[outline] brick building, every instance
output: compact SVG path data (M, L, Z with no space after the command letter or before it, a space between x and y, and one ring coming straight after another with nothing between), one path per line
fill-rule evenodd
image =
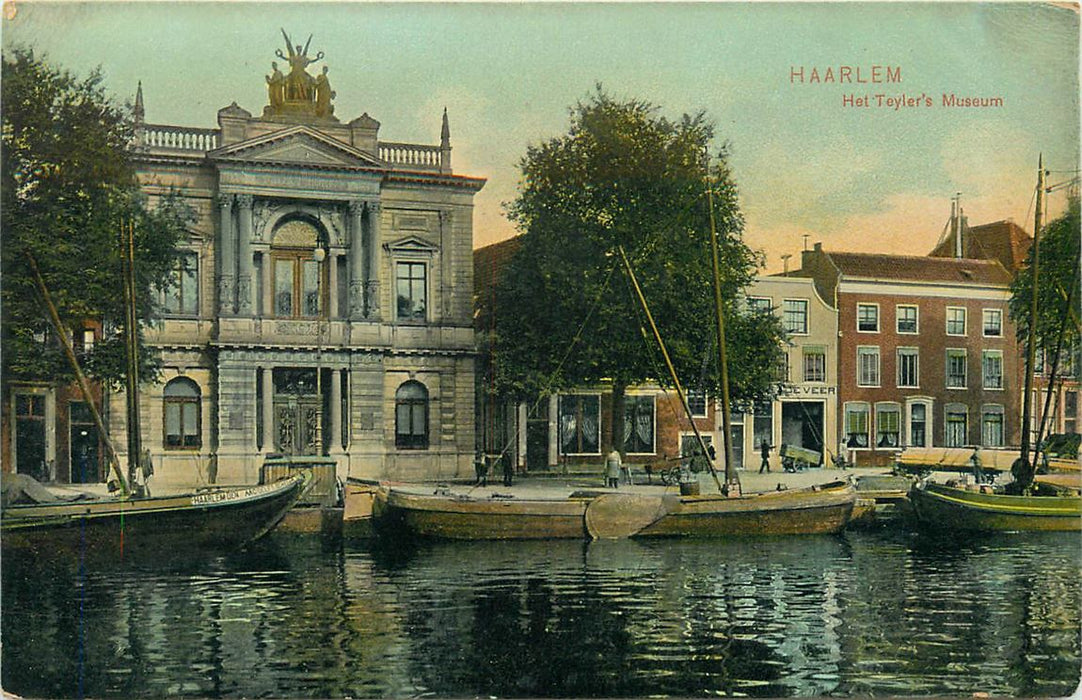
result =
M902 446L1001 446L1018 444L1021 374L1015 331L1007 316L1011 275L998 260L965 259L827 252L817 243L813 250L803 251L802 269L793 274L812 278L820 295L838 310L838 363L839 419L838 447L859 464L886 464Z
M1048 409L1043 434L1074 433L1079 432L1079 381L1080 347L1062 349L1056 381L1049 400L1050 360L1041 353L1035 364L1032 430L1031 437L1034 441L1047 403ZM1024 266L1033 238L1013 221L1006 220L973 227L962 226L962 258L998 260L1012 275ZM959 250L955 234L951 231L929 255L938 257L953 257Z

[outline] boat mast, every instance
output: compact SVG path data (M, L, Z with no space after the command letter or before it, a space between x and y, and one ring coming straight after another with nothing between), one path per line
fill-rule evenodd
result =
M104 422L96 405L87 379L82 371L75 354L70 340L34 257L27 252L27 257L34 276L35 282L49 312L49 318L59 338L66 356L73 369L82 395L91 412L96 428L104 443L109 456L109 464L116 476L122 496L127 497L130 493L127 481L120 466L116 450L105 427Z
M712 462L708 457L709 453L703 437L696 424L688 403L686 394L679 380L664 342L654 321L650 310L622 245L617 248L629 276L638 299L645 313L653 334L659 346L667 368L673 381L682 407L687 417L704 456L707 456L707 462L718 489L722 493L722 487Z
M138 319L136 311L134 262L134 225L132 221L121 224L123 272L126 315L125 331L127 364L126 379L128 455L128 479L131 484L136 483L138 465L141 458L141 438L138 393Z
M1024 378L1024 387L1022 429L1020 455L1020 474L1015 476L1019 479L1021 489L1027 489L1032 482L1034 470L1029 459L1030 445L1030 427L1032 420L1032 393L1037 339L1036 326L1038 310L1039 238L1042 222L1044 182L1043 154L1039 154L1039 160L1032 251L1032 261L1031 300L1027 347L1026 370Z
M722 422L723 432L722 437L725 462L725 482L729 484L738 481L733 465L733 458L729 387L729 380L727 368L727 359L720 275L719 249L712 195L712 185L709 175L709 160L706 167L706 177L711 239L713 285L716 314L719 362Z

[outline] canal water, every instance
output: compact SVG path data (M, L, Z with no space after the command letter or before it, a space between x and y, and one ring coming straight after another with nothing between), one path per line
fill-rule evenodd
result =
M79 566L2 562L2 683L5 691L26 697L268 697L317 698L406 696L611 697L748 695L753 697L943 695L1069 696L1079 684L1082 551L1077 534L1011 535L965 541L941 541L899 532L872 532L820 537L726 541L471 543L330 543L316 536L277 534L246 552L182 566L79 570Z

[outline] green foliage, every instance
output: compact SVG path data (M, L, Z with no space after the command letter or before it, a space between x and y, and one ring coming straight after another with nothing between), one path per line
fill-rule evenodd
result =
M521 162L522 178L518 197L507 209L522 232L521 246L498 278L491 381L498 394L518 396L609 380L618 388L653 379L668 384L668 376L616 250L623 245L681 378L690 388L717 389L716 330L706 173L713 128L702 113L670 121L645 101L617 101L599 89L572 109L569 133L529 148ZM722 148L709 169L720 246L733 398L748 400L770 394L782 336L779 324L742 316L737 302L761 260L742 240L743 224L734 183Z
M49 321L47 309L36 288L28 259L35 258L65 326L73 330L100 323L107 333L85 360L84 370L91 376L111 384L124 377L125 349L119 330L125 317L121 269L120 222L134 222L137 307L144 322L152 317L156 287L166 279L176 259L176 245L190 217L189 211L175 196L164 197L152 211L139 190L127 149L132 133L130 113L106 97L99 71L82 80L51 65L28 49L17 49L3 55L2 94L2 149L0 220L5 236L2 254L3 371L6 380L65 381L73 376ZM153 371L157 357L144 347L141 366Z
M1069 205L1067 212L1044 227L1039 239L1038 290L1037 347L1046 350L1050 355L1055 351L1062 323L1064 329L1063 350L1078 347L1079 335L1078 320L1082 315L1082 289L1078 288L1079 283L1080 213L1079 202L1076 198ZM1025 265L1017 274L1011 288L1010 315L1016 324L1018 335L1024 346L1028 342L1031 314L1033 279L1033 250L1031 249ZM1071 304L1073 315L1067 311L1067 297L1073 292Z

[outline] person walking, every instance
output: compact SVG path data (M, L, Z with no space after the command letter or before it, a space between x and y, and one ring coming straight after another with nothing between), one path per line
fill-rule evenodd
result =
M621 473L622 461L619 451L613 448L606 459L606 487L618 488Z
M760 474L765 472L769 474L770 470L769 458L770 456L770 446L767 440L763 439L760 446L761 458L761 464L759 472Z

